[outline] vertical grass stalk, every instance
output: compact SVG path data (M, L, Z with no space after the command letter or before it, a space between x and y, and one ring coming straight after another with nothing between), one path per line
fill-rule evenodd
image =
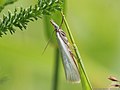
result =
M55 55L54 53L55 57L55 59L54 63L55 61L54 65L54 69L53 82L53 89L51 90L58 90L58 81L59 77L58 79L59 75L59 49L57 48L55 48Z
M67 29L68 34L70 38L72 44L73 44L75 55L76 53L77 61L78 63L80 76L83 90L93 90L87 75L82 61L79 51L76 45L73 37L68 24L66 19L64 15L62 13L63 16L65 25Z
M51 42L55 47L55 52L54 56L55 54L54 67L53 80L52 86L52 90L58 90L59 85L58 87L59 83L58 85L59 81L59 77L58 79L59 75L59 70L58 72L59 68L59 64L60 65L59 61L60 57L59 59L60 55L59 57L59 48L58 50L56 39L54 35L52 39L51 38ZM53 28L51 26L51 22L50 24L51 17L53 19L58 23L60 23L60 19L58 18L61 18L60 12L55 12L54 15L50 16L46 16L44 19L45 28L46 32L45 30L46 35L48 38L48 40L51 35L51 32L53 32ZM66 0L62 0L63 2L63 6L62 10L63 10L65 14L66 12Z

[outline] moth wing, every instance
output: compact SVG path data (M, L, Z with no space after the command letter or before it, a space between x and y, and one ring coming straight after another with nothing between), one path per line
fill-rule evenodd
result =
M57 32L57 37L60 51L62 55L62 60L65 72L66 78L67 80L71 82L78 83L80 82L80 77L77 65L75 63L74 59L71 55L69 49L62 39L60 35L59 36L59 32Z

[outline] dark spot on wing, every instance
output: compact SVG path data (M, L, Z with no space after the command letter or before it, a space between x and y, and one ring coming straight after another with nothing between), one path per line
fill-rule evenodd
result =
M62 29L59 29L59 32L60 36L66 45L69 46L69 43L65 33Z
M65 32L61 30L60 33L62 36L66 37L66 36Z

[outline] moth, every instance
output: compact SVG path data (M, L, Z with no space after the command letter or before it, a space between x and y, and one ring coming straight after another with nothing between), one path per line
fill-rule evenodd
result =
M70 49L70 44L68 40L64 31L52 20L50 21L51 23L54 27L56 33L57 43L58 41L58 46L62 56L62 61L64 68L65 74L67 81L69 81L75 83L79 83L80 81L80 76L77 63L74 55L72 52L71 47Z

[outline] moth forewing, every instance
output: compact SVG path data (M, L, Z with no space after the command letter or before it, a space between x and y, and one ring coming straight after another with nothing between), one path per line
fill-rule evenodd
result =
M65 72L66 78L68 81L79 83L80 81L80 77L78 69L77 64L76 64L74 59L73 56L71 56L70 52L67 45L66 45L60 36L58 32L57 34L57 38L60 51L61 51L63 64Z
M69 47L69 43L65 33L64 34L63 30L61 30L57 24L55 22L51 21L52 25L55 27L56 35L57 39L60 52L61 52L63 65L64 67L66 78L67 80L71 82L78 83L80 82L80 77L78 69L77 64L73 55Z

